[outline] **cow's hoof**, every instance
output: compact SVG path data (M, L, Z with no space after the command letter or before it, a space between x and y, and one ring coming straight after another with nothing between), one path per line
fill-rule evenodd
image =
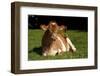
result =
M76 48L71 49L74 51L72 52L76 52Z
M43 53L43 56L47 56L47 54L45 53Z

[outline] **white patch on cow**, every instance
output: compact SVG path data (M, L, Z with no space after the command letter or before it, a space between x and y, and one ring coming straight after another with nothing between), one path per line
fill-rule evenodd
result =
M43 56L47 56L47 54L45 53L43 53Z
M66 52L66 47L63 42L59 36L57 36L57 38L60 42L62 46L63 47L61 47L64 52Z
M54 22L50 24L54 25L57 23Z

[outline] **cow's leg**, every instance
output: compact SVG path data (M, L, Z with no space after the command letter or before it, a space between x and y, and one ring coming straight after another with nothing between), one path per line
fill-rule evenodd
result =
M58 53L57 51L58 55L62 55L63 52L65 52L61 50L63 49L58 49Z
M48 53L49 56L55 56L57 54L57 50L51 49Z
M48 51L45 51L43 54L43 56L54 56L58 53L57 52L56 50L52 50Z
M67 42L72 50L72 51L76 51L76 49L74 45L73 45L71 41L68 37L66 38Z
M43 56L47 56L47 52L43 52L42 56L43 54Z
M70 47L68 43L67 42L66 48L67 46L66 50L69 51L70 51Z

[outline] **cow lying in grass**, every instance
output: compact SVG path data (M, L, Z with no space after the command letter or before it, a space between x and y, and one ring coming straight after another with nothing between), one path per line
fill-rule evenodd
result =
M42 39L42 49L43 53L42 51L43 56L55 56L57 54L61 54L67 51L71 51L75 52L76 50L75 46L74 46L71 41L67 36L66 38L64 34L65 26L64 25L58 26L58 25L55 21L51 21L47 24L49 25L42 25L40 26L42 30L43 29L45 32Z

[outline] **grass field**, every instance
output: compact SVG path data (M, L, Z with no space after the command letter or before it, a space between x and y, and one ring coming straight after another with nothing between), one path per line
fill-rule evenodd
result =
M88 56L88 52L87 47L88 49L87 42L87 32L75 30L68 30L66 33L69 37L77 49L77 51L72 53L73 52L66 52L63 54L62 55L50 56L45 57L41 55L42 50L41 49L41 41L44 31L43 31L39 29L29 29L28 34L28 60L40 60L55 59L72 59L83 58L87 58Z

